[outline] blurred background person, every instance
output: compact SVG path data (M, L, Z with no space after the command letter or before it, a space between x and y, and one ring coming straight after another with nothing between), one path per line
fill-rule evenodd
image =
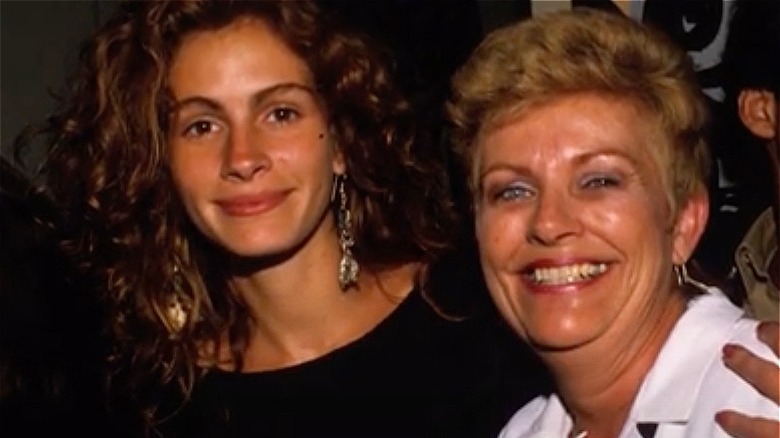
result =
M765 0L736 0L734 6L723 58L724 84L728 117L724 121L731 134L727 139L735 157L758 156L756 161L740 159L741 165L750 167L750 175L760 174L759 170L768 164L773 180L769 182L762 178L749 178L751 191L768 198L756 215L735 252L733 274L738 280L735 284L746 310L757 318L776 320L780 319L780 257L778 253L780 202L780 106L780 95L780 2Z

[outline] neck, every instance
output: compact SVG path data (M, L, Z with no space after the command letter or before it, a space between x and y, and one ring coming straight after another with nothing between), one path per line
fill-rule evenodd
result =
M341 255L334 233L325 233L321 243L314 238L284 262L263 268L245 275L234 275L230 280L230 286L241 294L248 306L252 317L252 332L245 355L243 372L262 371L286 367L318 358L366 334L387 316L412 289L415 266L405 265L375 273L362 266L358 284L343 292L338 283L338 265Z
M317 232L299 248L287 255L271 261L261 260L233 260L231 264L231 274L228 279L229 287L238 292L247 303L254 319L261 321L272 315L284 316L285 320L305 317L316 309L315 302L320 304L323 300L336 299L344 295L339 287L337 279L337 268L341 254L337 242L335 230L327 228Z
M624 332L607 335L613 339L600 339L583 346L564 351L543 352L542 357L552 371L561 397L575 424L574 431L588 431L588 438L613 437L620 434L641 385L653 364L676 322L684 311L686 301L678 294L674 294L672 299L656 317L650 317L633 325L637 330L630 336Z

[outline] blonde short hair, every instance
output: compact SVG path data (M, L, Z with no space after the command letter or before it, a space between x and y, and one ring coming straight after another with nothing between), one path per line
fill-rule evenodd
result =
M699 86L690 60L683 50L661 33L620 14L584 8L540 15L497 30L487 36L453 77L453 95L447 105L448 116L452 124L452 140L469 176L469 185L474 193L477 187L474 172L474 147L480 135L494 125L533 106L576 93L592 93L627 99L636 104L642 114L650 117L649 123L656 123L661 141L649 152L658 162L673 215L695 191L706 189L710 167L710 159L706 140L709 124L708 106Z

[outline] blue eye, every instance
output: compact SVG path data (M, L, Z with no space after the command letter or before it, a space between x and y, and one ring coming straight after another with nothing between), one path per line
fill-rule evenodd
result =
M527 187L515 185L496 191L492 197L495 201L509 201L525 199L529 198L534 196L534 191Z

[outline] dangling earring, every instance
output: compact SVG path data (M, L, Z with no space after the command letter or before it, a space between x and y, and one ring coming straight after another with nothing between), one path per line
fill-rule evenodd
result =
M681 266L684 266L684 264L682 265L673 265L673 269L676 277L676 282L678 287L683 287L685 286L685 282L684 280Z
M174 289L169 297L163 320L169 332L169 336L173 339L177 339L179 334L184 327L187 321L188 313L180 296L184 280L178 265L175 265L173 271L173 287Z
M359 275L359 265L352 253L351 249L354 244L354 237L352 230L351 213L347 205L348 201L345 188L346 175L340 175L336 174L334 178L334 184L331 195L331 202L335 202L338 195L338 203L336 215L337 219L338 239L342 254L339 264L339 283L342 290L346 290L350 286L356 283Z
M692 278L689 274L685 263L673 266L676 277L677 284L681 287L690 286L694 287L702 292L706 293L710 292L708 286Z

